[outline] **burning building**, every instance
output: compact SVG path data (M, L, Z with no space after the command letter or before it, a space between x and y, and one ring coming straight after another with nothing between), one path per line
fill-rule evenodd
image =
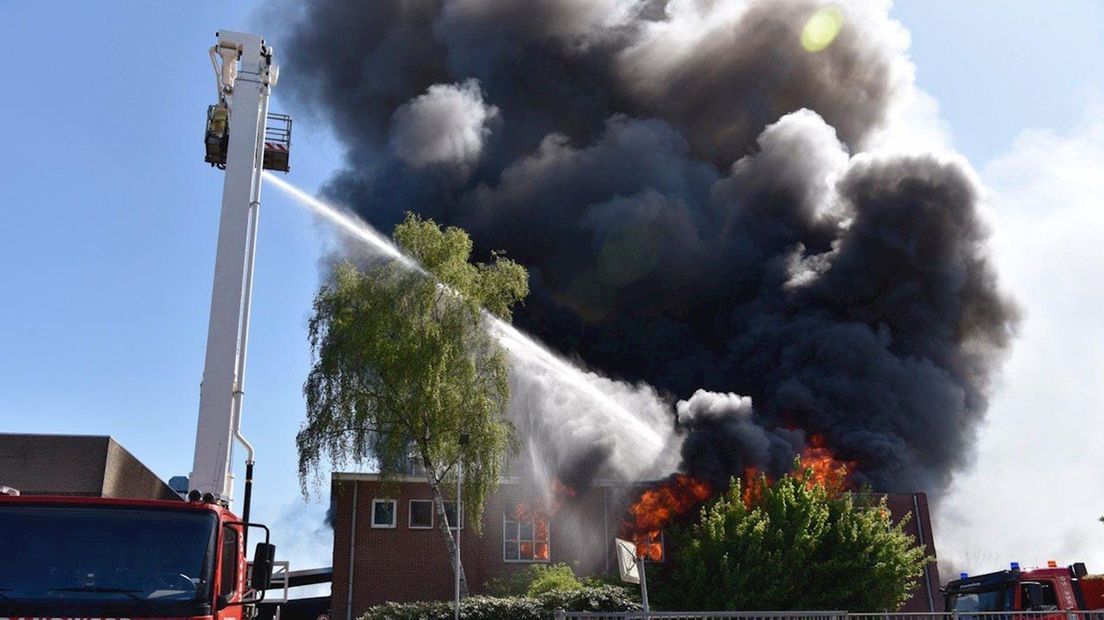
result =
M506 479L488 499L482 516L483 532L478 535L461 520L461 549L466 576L472 593L483 593L486 583L536 563L567 563L581 576L616 576L618 568L612 541L619 536L636 538L640 550L653 562L667 562L668 556L663 530L680 516L686 517L711 493L708 484L681 475L663 483L629 487L619 482L595 482L585 494L575 495L565 489L547 501L538 483L523 479ZM390 601L449 600L453 596L454 576L432 508L430 489L422 476L403 476L387 486L376 474L334 473L331 488L334 511L333 581L330 616L337 620L357 618L371 606ZM895 522L908 517L905 529L934 558L935 553L926 494L889 494L886 502ZM942 611L938 567L930 563L921 582L902 611Z

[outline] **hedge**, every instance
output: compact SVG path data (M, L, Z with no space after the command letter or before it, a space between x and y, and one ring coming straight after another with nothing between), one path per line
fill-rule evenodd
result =
M575 590L549 592L536 597L504 597L474 596L464 599L461 604L461 617L465 620L552 620L557 609L576 611L637 611L641 607L626 589L614 586L580 588ZM359 620L450 620L454 617L452 603L445 600L408 603L388 603L371 608Z

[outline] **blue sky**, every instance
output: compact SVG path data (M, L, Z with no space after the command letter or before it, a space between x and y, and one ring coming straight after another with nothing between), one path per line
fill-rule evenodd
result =
M917 84L939 101L942 114L951 126L955 145L978 169L1008 149L1022 129L1035 127L1068 130L1077 123L1089 98L1100 95L1104 86L1104 3L1097 0L1074 0L1044 3L1027 0L898 0L890 13L912 33L910 55L917 68Z
M203 118L215 90L206 52L217 29L256 30L256 3L69 3L0 1L0 52L6 89L0 100L0 264L3 270L0 323L6 327L0 348L0 432L111 434L162 477L188 473L191 463L223 175L202 162ZM899 0L890 13L910 31L918 86L935 98L957 149L967 156L994 193L996 251L1012 255L1020 237L1061 209L1042 198L1029 204L1000 196L1061 195L1069 167L1052 173L1058 186L1026 186L1032 156L1068 148L1071 163L1098 153L1093 116L1104 92L1104 1L1080 0L1057 3L999 1ZM244 428L258 449L257 518L315 529L322 504L304 504L298 489L293 438L304 413L300 388L309 366L305 327L329 234L304 211L268 188L261 216ZM296 119L290 182L314 190L340 164L340 151L324 128L308 119ZM1010 258L1007 269L1031 316L1046 319L1051 311L1031 283L1052 281L1057 263L1026 265ZM947 519L988 526L1002 511L999 494L993 495L988 513L971 507L972 488L949 503ZM997 484L996 455L1033 446L999 442L982 445L973 484L990 488ZM328 561L329 551L286 540L276 539L303 564ZM1031 436L1030 416L1012 413L1000 438ZM1081 321L1096 336L1104 335L1088 310L1099 310L1096 291L1069 321ZM1100 376L1090 373L1068 385L1065 394L1097 393ZM1017 368L1034 377L1039 371L1013 359L1009 393L1015 394ZM1075 257L1087 274L1101 265L1099 253ZM1045 475L1031 497L1059 504L1069 497L1048 497ZM1063 214L1074 231L1088 210ZM1104 501L1083 506L1085 511L1104 512ZM994 414L1014 405L996 398ZM1026 537L1007 540L1007 546L1028 544ZM292 52L270 37L279 55ZM970 551L985 560L998 551ZM273 111L283 111L277 86ZM1103 547L1095 550L1098 565L1104 565ZM1099 354L1085 363L1099 369Z

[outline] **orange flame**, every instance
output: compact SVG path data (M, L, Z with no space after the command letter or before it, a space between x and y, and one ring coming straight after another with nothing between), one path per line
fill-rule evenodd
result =
M664 553L664 546L661 531L657 530L655 531L641 533L634 535L634 541L636 544L638 557L642 557L652 562L659 562L663 561Z
M809 436L808 446L800 454L800 467L793 475L805 481L809 488L819 485L824 487L831 494L837 494L852 487L850 477L857 463L852 461L843 461L836 459L832 450L827 446L824 436L817 434ZM773 484L773 480L754 467L747 467L744 471L742 482L742 501L749 508L761 501L764 489Z
M622 523L622 537L632 539L636 544L638 555L654 562L663 561L664 551L662 529L686 512L712 495L712 489L708 482L682 474L678 474L657 488L645 490L628 511L632 518ZM822 435L814 434L809 437L808 444L800 456L800 470L793 474L810 488L820 485L833 495L851 488L850 476L858 463L837 459ZM773 484L773 480L755 467L749 466L743 471L742 501L749 508L761 501L765 489Z
M750 466L745 468L742 483L742 499L745 506L749 508L761 500L764 489L772 484L772 480L768 477L764 475L755 467Z
M836 459L833 452L826 444L825 438L821 435L815 434L810 436L808 446L803 450L800 458L801 468L797 475L805 479L807 484L810 488L817 485L823 486L829 493L836 494L851 488L850 476L856 465L854 461L843 461Z
M531 557L539 561L546 561L550 559L549 539L551 518L557 514L562 507L565 501L576 497L576 491L558 480L553 480L551 490L551 496L538 502L520 502L515 505L511 518L520 522L532 522L534 530L534 542L520 542L519 547L520 556L526 558Z
M677 474L667 482L657 488L645 490L637 501L629 507L628 511L633 520L622 523L623 536L636 542L638 556L654 561L661 561L663 557L663 548L661 530L676 518L711 496L712 490L708 482L700 480L681 474Z

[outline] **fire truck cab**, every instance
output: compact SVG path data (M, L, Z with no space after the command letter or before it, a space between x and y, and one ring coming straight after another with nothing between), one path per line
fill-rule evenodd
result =
M1104 609L1104 579L1097 576L1089 576L1083 562L1067 567L1058 567L1055 562L1050 562L1048 567L1023 570L1014 562L1009 570L974 576L963 574L960 579L949 582L944 590L946 611L962 614L985 612L1026 611L1042 612L1049 611L1094 610Z
M269 542L266 527L244 523L219 504L191 501L0 495L0 547L5 561L0 562L0 616L50 618L190 618L194 620L236 620L252 617L271 579L274 548ZM249 529L258 527L263 533L250 572L244 554Z

